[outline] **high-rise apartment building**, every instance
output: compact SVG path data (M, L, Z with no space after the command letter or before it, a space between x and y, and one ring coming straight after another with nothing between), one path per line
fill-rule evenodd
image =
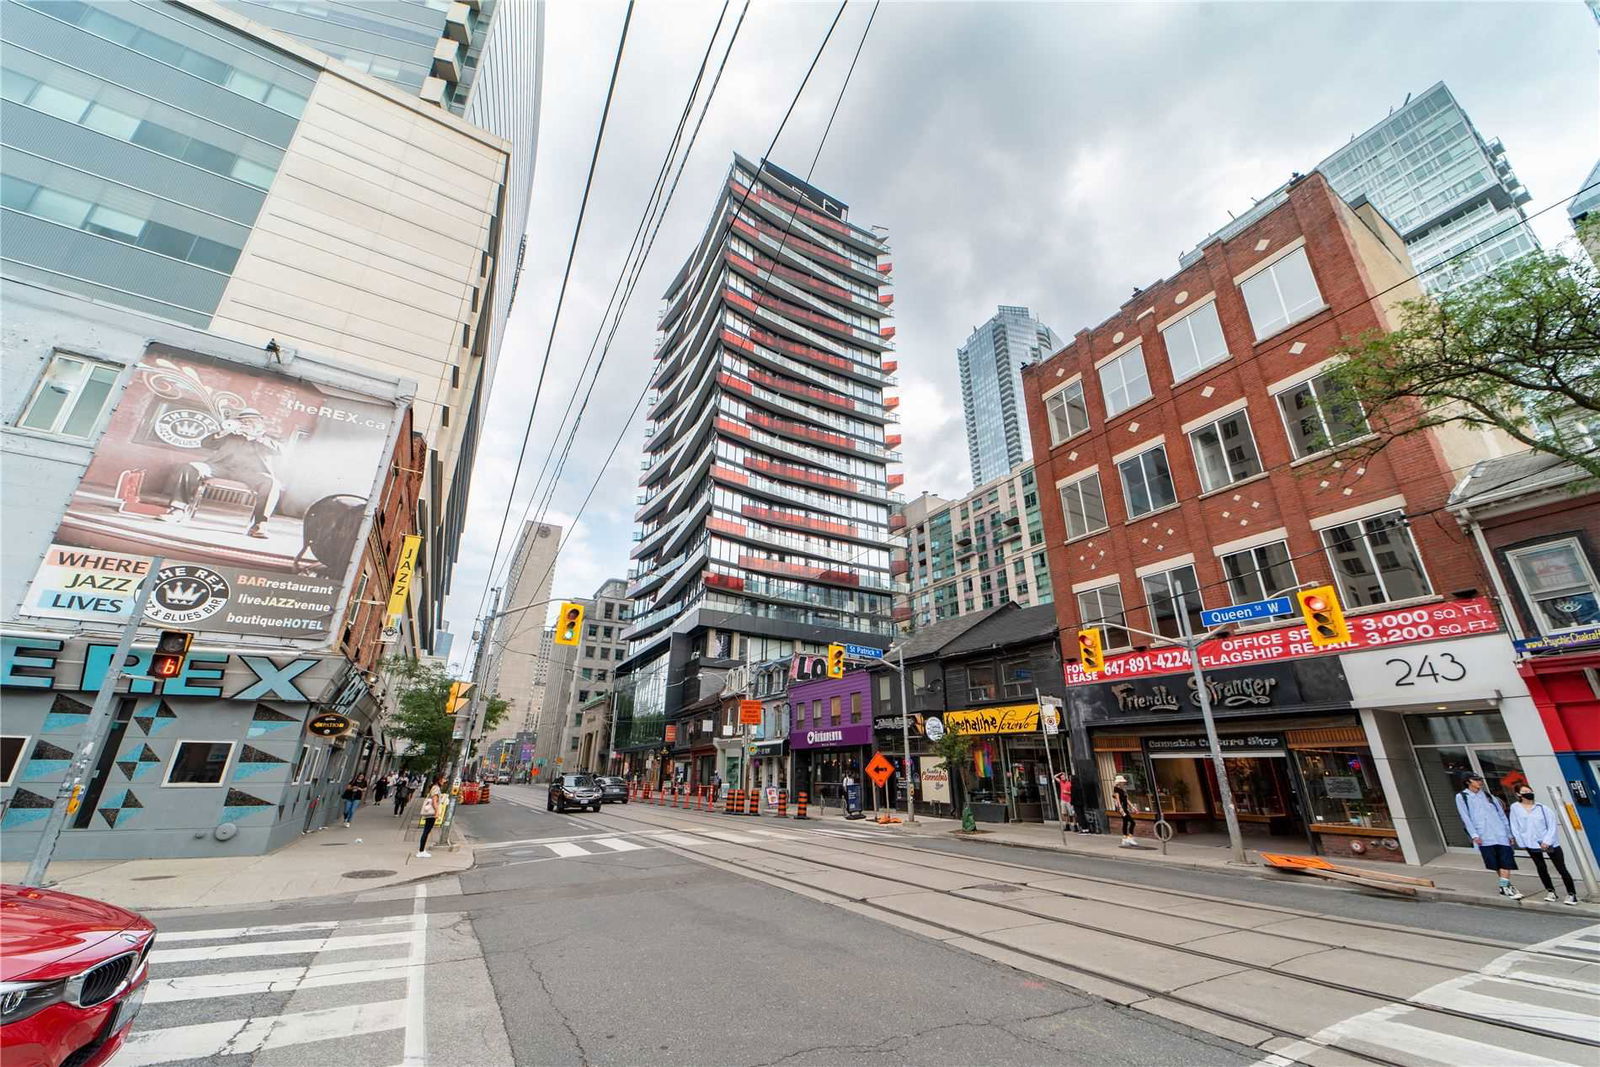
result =
M905 547L895 547L891 570L907 584L896 596L895 618L904 632L916 631L941 621L1010 602L1026 607L1052 603L1052 591L1039 494L1032 463L980 487L958 502L926 494L907 503L899 513L905 517Z
M628 730L639 727L638 745L659 744L663 719L699 698L685 673L768 659L796 648L840 639L866 643L893 632L888 536L901 475L887 473L900 437L890 432L899 398L884 395L893 373L889 247L882 231L854 225L843 202L773 165L735 157L702 238L668 288L654 372L629 596L634 598L624 684L619 687L619 748L629 745Z
M965 424L974 486L983 486L1014 471L1028 462L1031 450L1020 376L1021 366L1046 358L1062 345L1054 331L1036 319L1026 307L1000 305L995 315L975 330L957 351Z
M417 382L413 424L428 443L418 521L426 538L405 643L420 649L436 648L444 596L458 548L486 393L510 304L533 169L543 12L539 4L394 2L357 5L274 2L3 0L4 220L0 262L6 276L128 307L260 347L314 351ZM430 77L414 84L372 57L429 37Z
M1352 203L1365 196L1398 232L1425 287L1437 291L1481 275L1502 262L1539 247L1521 207L1532 198L1514 174L1500 139L1485 140L1447 87L1439 81L1315 166L1341 198ZM1229 239L1287 200L1286 187L1281 187L1179 260L1184 268L1198 261L1206 243Z
M506 590L501 594L499 611L511 613L497 621L487 653L490 657L485 680L486 691L498 694L508 702L507 712L498 726L485 737L484 746L533 728L543 701L548 668L545 622L562 527L529 521L524 523L513 551Z

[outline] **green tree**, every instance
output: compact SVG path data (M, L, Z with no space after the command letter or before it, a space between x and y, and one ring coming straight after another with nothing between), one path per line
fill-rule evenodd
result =
M451 684L455 681L445 667L402 656L385 659L383 666L392 679L397 702L397 711L392 723L393 733L411 744L404 759L407 770L422 770L428 773L443 773L457 744L452 738L457 718L445 712ZM496 693L488 698L481 716L480 728L491 731L504 717L509 703Z
M1600 270L1576 244L1565 249L1532 252L1448 291L1404 302L1397 311L1398 328L1390 332L1371 331L1349 341L1338 350L1344 361L1331 371L1336 424L1357 425L1363 413L1375 436L1366 450L1374 453L1395 440L1452 423L1504 432L1529 449L1556 456L1600 478L1600 452L1594 445L1595 428L1600 426Z
M954 772L951 776L952 785L958 789L962 816L962 830L973 831L977 827L970 806L970 794L973 770L970 758L973 744L971 736L958 733L947 726L943 734L931 745L933 753L943 759L947 768Z

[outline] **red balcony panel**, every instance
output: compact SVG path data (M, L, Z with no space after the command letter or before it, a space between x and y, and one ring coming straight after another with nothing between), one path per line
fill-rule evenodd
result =
M887 484L889 488L896 488L904 484L905 476L897 473L888 475L887 480Z
M860 492L860 486L855 481L824 474L788 464L753 458L747 458L743 461L748 468L776 477L824 488L849 492Z
M707 519L707 526L709 530L730 536L739 537L749 537L749 531L746 525L719 518L713 517Z
M909 561L902 559L891 560L890 567L890 574L897 577L907 575L909 568Z
M775 432L796 435L815 442L837 448L860 452L867 451L866 447L860 442L848 437L812 428L803 424L777 418L752 411L746 418L750 423Z
M710 471L712 478L747 487L749 483L747 476L741 473L719 465L713 465Z
M849 234L853 231L847 224L818 212L806 208L783 197L762 189L750 190L736 181L730 179L729 186L735 195L777 204L785 209L840 233Z
M744 586L744 581L742 577L706 571L703 576L704 585L731 590L742 590Z
M907 520L903 514L893 514L889 517L888 524L889 531L897 531L904 530L907 525Z
M784 266L768 258L758 256L751 260L730 250L724 254L729 263L740 266L759 277L777 276L813 289L819 290L841 301L847 302L858 298L848 290L824 281L810 274Z
M768 524L854 538L861 536L859 531L850 524L815 518L798 512L792 512L752 505L743 505L740 512L745 516Z
M884 374L892 374L898 370L898 360L883 360L881 363L881 368Z
M754 351L755 345L752 340L731 329L723 329L722 335L724 342L733 346L749 351Z
M846 371L861 369L848 359L821 351L799 343L786 340L762 331L752 329L750 336L757 343L797 357L802 360Z
M896 606L892 608L892 618L897 621L908 621L911 617L911 609L909 605L904 606Z
M892 339L896 334L897 327L891 326L885 326L879 331L879 336L884 339Z
M760 222L753 226L739 219L732 219L731 227L752 240L759 240L759 236L765 236L787 247L815 258L834 263L852 270L863 271L871 269L845 256L833 252L791 234L786 235L776 228Z
M880 273L885 274L891 273L893 269L893 262L887 262L889 263L878 264L877 269Z
M885 446L890 449L898 448L902 443L902 435L898 434L887 434L885 437Z
M838 585L860 586L860 576L853 571L830 569L769 559L762 557L741 555L740 566L746 569L781 576Z
M755 382L773 389L840 407L854 410L856 405L852 398L826 389L802 384L786 378L751 369L748 373L749 378Z
M900 398L896 396L890 396L884 398L883 406L888 410L893 410L899 407Z
M748 394L753 394L753 388L749 383L730 374L720 372L716 375L718 383L724 387Z
M743 439L748 440L752 437L748 428L730 419L718 416L714 421L714 428L718 431Z
M779 314L852 335L867 333L843 321L812 311L801 306L770 296L763 295L756 298L756 302L766 308Z
M893 304L895 299L895 293L888 293L879 295L879 303L886 306Z

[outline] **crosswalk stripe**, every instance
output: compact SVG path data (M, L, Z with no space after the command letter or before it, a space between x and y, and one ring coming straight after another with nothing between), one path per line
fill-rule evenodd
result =
M309 1042L342 1039L404 1027L406 1001L398 1000L346 1006L244 1020L238 1019L131 1032L116 1060L117 1067L147 1067L175 1061L255 1053Z
M1531 1004L1492 995L1447 981L1412 998L1417 1003L1452 1009L1490 1020L1515 1022L1554 1034L1589 1039L1593 1039L1600 1030L1600 1020L1591 1012L1575 1012L1543 1004Z
M602 838L592 843L604 847L616 852L624 852L644 849L645 846L620 838Z
M782 840L799 840L801 836L791 831L785 831L758 829L750 832L767 837Z
M1563 1061L1553 1060L1503 1045L1494 1045L1418 1026L1392 1018L1384 1026L1365 1029L1359 1034L1348 1034L1349 1038L1354 1045L1401 1052L1427 1061L1451 1064L1494 1064L1498 1067L1569 1067Z
M761 839L750 834L727 831L703 831L703 836L728 843L745 844L758 843Z
M165 978L153 978L147 983L146 1004L153 1004L266 993L288 992L303 988L314 988L394 980L406 978L406 967L400 963L389 965L379 961L358 960L310 967L282 968Z
M554 842L545 846L558 856L566 858L591 855L589 851L575 843L567 842Z
M155 965L239 957L286 955L345 950L409 943L415 935L409 929L384 933L277 941L235 943L165 950L158 948L149 953L151 962Z
M410 916L398 915L359 920L334 921L322 921L229 928L216 928L190 931L160 932L159 939L162 944L187 941L208 940L220 940L334 929L386 925L410 922Z
M704 839L689 834L677 833L664 833L657 836L659 841L682 847L695 847L702 846L707 843Z

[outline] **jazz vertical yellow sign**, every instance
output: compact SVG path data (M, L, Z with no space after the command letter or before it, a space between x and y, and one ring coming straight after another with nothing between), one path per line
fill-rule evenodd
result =
M396 567L396 571L387 608L387 612L390 622L405 612L422 539L420 535L408 535L404 537Z

